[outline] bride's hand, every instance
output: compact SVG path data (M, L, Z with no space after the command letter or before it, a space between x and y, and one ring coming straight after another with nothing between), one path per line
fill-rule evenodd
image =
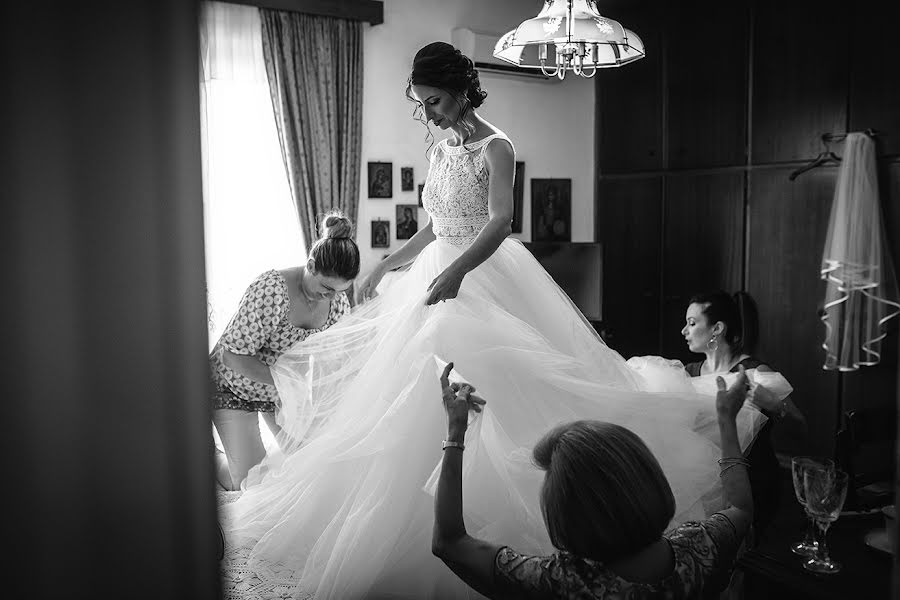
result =
M444 300L456 298L465 274L451 266L447 268L431 282L427 290L430 292L425 305L432 305Z
M355 296L357 304L374 299L377 295L376 289L384 275L380 262L362 281L356 289Z

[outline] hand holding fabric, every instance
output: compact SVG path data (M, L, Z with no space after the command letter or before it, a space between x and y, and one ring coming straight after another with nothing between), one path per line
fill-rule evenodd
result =
M726 389L725 379L720 376L716 378L717 391L716 396L716 407L720 420L734 422L743 405L749 384L745 369L741 366L736 380Z
M758 383L751 385L746 395L746 399L761 409L771 412L777 412L781 410L782 400L775 393L763 385Z
M471 410L477 413L481 412L486 401L474 395L475 388L467 383L450 383L449 376L454 366L452 362L446 365L440 378L442 389L442 401L448 417L448 428L454 433L464 433L467 427L469 411Z
M380 263L365 277L356 289L356 302L359 303L365 302L375 298L378 295L376 289L383 278L385 273Z
M444 300L456 298L460 287L464 277L464 273L451 265L446 269L432 281L427 290L429 295L426 301L426 305L432 305Z

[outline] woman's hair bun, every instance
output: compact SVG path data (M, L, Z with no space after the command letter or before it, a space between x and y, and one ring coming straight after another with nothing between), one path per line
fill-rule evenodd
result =
M326 214L322 222L320 234L322 238L341 239L350 239L352 236L352 224L350 220L339 211L332 211Z

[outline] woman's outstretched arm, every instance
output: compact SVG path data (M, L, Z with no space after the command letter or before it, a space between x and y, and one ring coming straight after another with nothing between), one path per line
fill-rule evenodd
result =
M444 370L441 380L444 406L448 416L448 443L460 445L448 446L444 451L435 498L435 517L432 541L432 553L439 558L459 577L475 590L488 597L493 597L493 574L494 560L501 547L472 537L466 532L463 516L462 480L463 448L467 426L469 410L480 412L485 402L471 393L475 390L466 384L460 386L449 383L449 375L454 365L450 362Z

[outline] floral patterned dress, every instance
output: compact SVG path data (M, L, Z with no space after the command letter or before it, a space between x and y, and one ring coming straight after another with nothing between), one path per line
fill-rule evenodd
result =
M546 598L624 600L699 598L724 587L741 541L732 523L725 514L715 513L703 522L687 522L664 535L674 552L674 568L671 574L659 582L652 584L630 582L618 576L598 561L580 558L565 552L547 556L522 556L508 547L502 547L495 558L494 577L496 588L511 598Z
M315 329L305 329L292 324L289 319L290 309L288 285L283 275L278 270L269 270L258 276L245 291L237 311L209 356L210 371L215 388L212 399L214 409L226 408L250 411L274 412L278 396L275 386L257 382L237 373L223 363L223 350L240 355L254 356L271 367L281 355L296 343L330 327L350 311L350 305L345 293L339 293L332 298L328 317L323 326Z

